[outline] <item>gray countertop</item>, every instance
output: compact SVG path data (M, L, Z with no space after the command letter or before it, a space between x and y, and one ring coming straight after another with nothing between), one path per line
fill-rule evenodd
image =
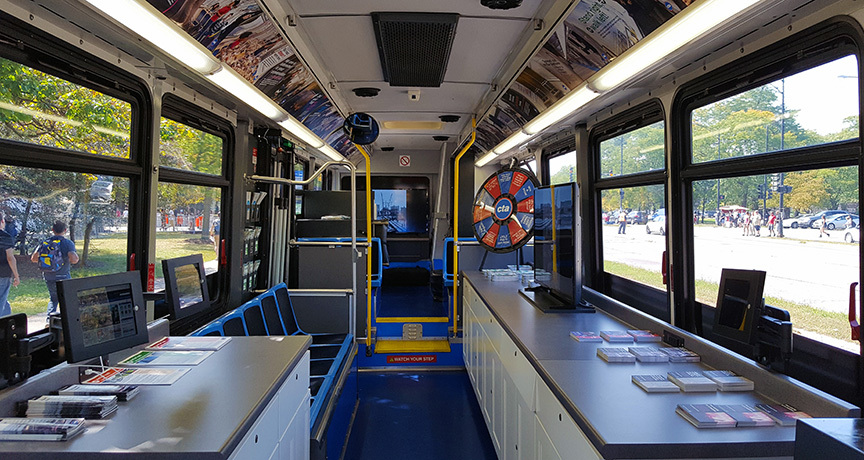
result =
M522 351L585 434L605 458L693 458L793 456L795 427L764 427L721 429L698 429L674 412L678 404L717 403L725 404L793 402L772 400L760 391L758 378L733 369L757 382L757 391L701 393L647 393L631 382L631 376L638 374L665 374L671 371L705 370L713 368L710 356L702 355L703 363L607 363L595 355L597 347L663 346L657 343L580 343L568 336L570 331L649 329L661 334L663 327L624 322L598 308L596 313L543 313L517 293L519 282L490 282L479 272L465 272L465 278L474 288L510 337ZM846 416L858 414L856 409L815 390L803 392L812 397L807 406L813 416ZM785 377L771 376L781 385L790 385L790 393L800 394L802 385ZM767 372L753 366L743 366L750 372ZM702 340L688 336L688 345ZM724 357L720 362L727 364L730 357Z
M308 349L311 342L308 336L284 337L233 337L230 342L170 386L142 386L139 394L129 402L120 403L117 413L103 421L88 421L85 432L66 442L0 442L0 457L20 459L99 459L120 456L130 459L158 458L192 460L226 459L234 449ZM55 390L66 384L77 383L77 372L61 371L51 384ZM0 399L26 399L35 395L28 395L26 385L0 392ZM45 387L47 376L39 386Z

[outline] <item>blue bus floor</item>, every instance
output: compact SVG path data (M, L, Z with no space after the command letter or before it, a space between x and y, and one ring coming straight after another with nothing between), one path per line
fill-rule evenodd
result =
M389 286L382 286L377 313L378 317L434 317L447 316L447 307L445 302L434 302L430 286Z
M378 460L399 459L422 460L463 459L481 460L497 458L482 415L466 372L462 371L446 372L403 372L373 373L365 372L359 374L359 405L346 450L345 460Z

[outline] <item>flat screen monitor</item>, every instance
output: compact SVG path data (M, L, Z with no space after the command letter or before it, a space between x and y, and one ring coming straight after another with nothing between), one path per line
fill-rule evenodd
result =
M211 306L207 284L203 259L201 253L172 259L166 259L162 261L165 284L166 301L171 319L181 319L206 310Z
M562 305L556 308L574 308L582 302L581 289L582 285L581 236L578 206L579 199L578 188L574 182L559 185L539 187L535 190L534 203L534 277L540 291L545 291L561 301Z
M69 363L79 362L84 360L101 356L148 342L148 333L146 325L146 311L142 293L140 274L137 270L115 274L64 280L58 282L58 293L61 309L61 322L64 335L66 358Z
M746 270L725 268L722 270L713 328L715 334L738 342L750 345L755 344L756 325L761 313L766 272L755 270Z
M409 233L427 233L429 226L429 204L428 189L373 189L374 195L374 203L377 219L388 222L388 233L394 234Z

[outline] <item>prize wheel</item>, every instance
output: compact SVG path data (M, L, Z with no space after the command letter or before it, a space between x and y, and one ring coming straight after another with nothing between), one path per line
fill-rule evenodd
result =
M475 197L473 211L473 229L478 242L489 251L500 253L512 252L527 243L533 235L534 219L534 192L538 182L534 174L526 170L517 168L504 168L487 178Z

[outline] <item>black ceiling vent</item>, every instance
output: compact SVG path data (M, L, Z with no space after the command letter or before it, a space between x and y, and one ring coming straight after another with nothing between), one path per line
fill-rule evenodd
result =
M372 13L372 17L384 79L392 86L427 87L439 87L443 81L456 31L459 15L450 13Z
M395 147L389 146L387 147L381 147L381 151L383 151L387 152L392 151L396 148Z
M456 115L443 115L439 116L439 118L442 122L447 123L454 123L459 121L460 120L460 116Z
M352 90L357 97L368 98L375 97L380 93L380 88L362 87L360 88L355 88Z
M433 136L433 140L442 142L445 141L446 141L450 138L447 136Z
M491 9L505 10L515 8L520 6L523 0L481 0L481 5Z

